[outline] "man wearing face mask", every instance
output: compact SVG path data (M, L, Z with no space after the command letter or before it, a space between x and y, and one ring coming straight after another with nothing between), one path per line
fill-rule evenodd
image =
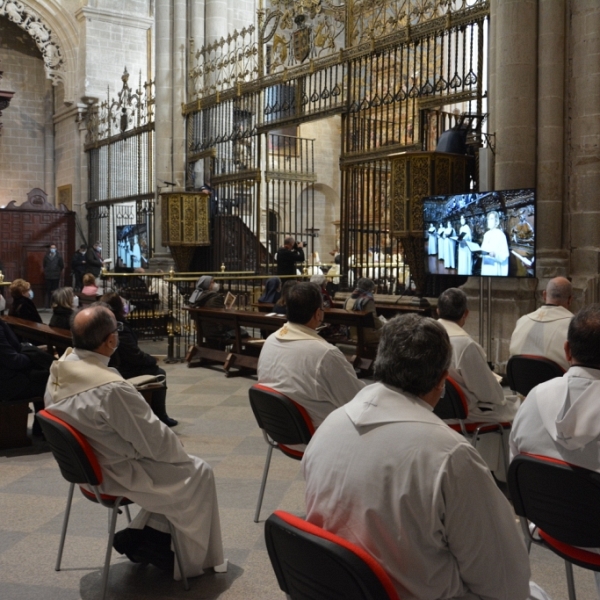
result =
M220 309L224 307L224 300L223 295L218 293L220 286L211 276L201 276L198 281L195 288L188 301L193 307L202 308ZM203 333L209 347L220 349L224 348L225 343L228 339L228 330L225 325L218 323L212 323L207 321L202 324Z
M88 248L85 257L86 271L91 273L97 278L99 277L103 265L102 256L102 248L101 244L98 240L92 248Z
M62 257L58 252L55 244L51 244L48 251L43 260L43 270L45 281L45 290L46 294L45 303L46 308L50 308L51 302L52 294L59 286L60 280L64 266L64 261Z
M214 476L210 466L199 458L186 454L177 436L151 412L150 407L136 389L108 364L119 343L119 325L107 305L96 303L74 315L71 328L74 346L52 365L44 400L48 411L76 428L89 442L97 456L102 469L103 481L100 487L103 493L128 497L142 508L127 530L118 533L115 539L115 548L135 562L150 562L171 570L178 579L180 570L174 565L168 522L177 529L185 574L190 577L201 575L204 569L224 564Z

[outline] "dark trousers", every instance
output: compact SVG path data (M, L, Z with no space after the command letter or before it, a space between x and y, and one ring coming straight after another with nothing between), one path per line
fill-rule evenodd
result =
M46 287L46 291L45 308L51 308L52 293L59 287L59 283L60 279L45 279Z

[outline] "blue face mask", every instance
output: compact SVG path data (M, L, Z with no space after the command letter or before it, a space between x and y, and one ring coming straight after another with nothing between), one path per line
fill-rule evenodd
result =
M50 253L53 254L57 253L56 252L56 249L50 249Z
M34 294L33 290L29 290L28 295L30 299L33 299L34 298Z

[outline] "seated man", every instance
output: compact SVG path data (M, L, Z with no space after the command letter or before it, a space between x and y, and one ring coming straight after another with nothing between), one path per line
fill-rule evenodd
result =
M320 337L316 330L323 320L322 298L321 293L316 283L298 283L290 288L286 305L288 323L267 338L260 354L257 371L259 383L272 388L286 395L306 409L315 427L318 427L329 413L351 400L365 384L358 379L351 365L340 350Z
M96 304L77 313L71 325L75 349L70 349L52 366L45 397L48 411L72 425L86 437L97 455L104 477L101 490L108 494L126 496L143 508L129 527L148 533L148 538L156 538L157 531L169 533L167 518L178 531L185 571L188 576L198 576L207 568L224 563L215 484L211 467L200 459L186 453L176 435L154 415L142 396L113 369L107 363L119 344L117 321L106 305ZM153 562L159 566L174 565L168 544L164 557L145 554L145 537L127 529L128 535L117 534L114 547L136 561Z
M600 304L592 304L579 311L570 322L567 338L564 348L567 361L571 366L563 377L553 379L536 386L529 394L516 415L510 437L511 458L524 452L560 459L573 465L600 472L600 432L598 425L600 418ZM600 597L600 574L595 573L598 593Z
M516 413L518 406L514 398L506 399L498 379L489 367L482 347L472 339L463 328L469 313L466 294L458 288L449 288L439 296L437 310L440 323L448 334L453 351L449 374L463 389L467 398L469 409L469 416L466 422L498 422L511 421Z
M557 277L549 281L543 295L544 305L532 313L523 316L518 320L510 342L510 356L518 354L531 354L543 356L559 364L565 371L570 367L565 357L564 347L570 322L573 316L569 309L572 299L572 285L565 277Z
M333 412L318 429L306 450L303 461L306 490L307 520L358 545L375 558L388 573L400 598L407 600L467 599L472 600L523 600L528 597L529 562L522 536L509 503L497 487L478 453L465 438L450 429L432 411L443 391L452 352L448 337L443 328L432 319L409 314L391 320L384 325L375 365L376 384L366 387L349 403Z
M22 345L8 324L0 319L0 383L2 387L1 401L25 400L36 397L40 399L34 403L35 413L43 408L43 397L49 375L49 369L52 359L50 355L42 352L30 345ZM42 436L41 428L38 422L34 420L32 430L33 436ZM47 360L47 363L43 363L39 360Z

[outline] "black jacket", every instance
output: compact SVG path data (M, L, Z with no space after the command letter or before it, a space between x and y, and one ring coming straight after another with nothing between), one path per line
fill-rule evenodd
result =
M157 359L139 349L137 337L126 321L123 324L123 331L119 332L119 346L110 359L109 366L116 368L125 379L142 375L157 375Z
M88 248L85 256L86 266L86 270L83 272L89 272L93 274L96 278L99 277L103 264L102 262L93 248Z
M304 252L302 248L295 247L291 249L282 246L277 252L276 256L277 266L277 275L296 275L296 262L304 262L305 258Z
M70 320L73 310L59 306L53 309L53 314L50 320L49 324L51 327L55 327L70 330Z
M19 296L13 299L13 302L9 310L9 315L23 319L39 323L43 322L33 302L30 298L23 296Z
M62 256L57 252L53 254L49 252L44 256L43 263L43 270L45 279L55 280L60 279L62 272L64 268L64 262Z

